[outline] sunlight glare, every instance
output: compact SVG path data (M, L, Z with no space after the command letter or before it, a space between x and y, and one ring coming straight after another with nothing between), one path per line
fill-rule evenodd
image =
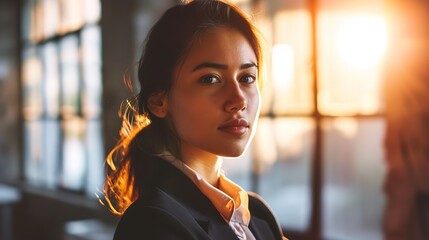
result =
M365 68L372 67L380 63L387 46L387 27L385 22L381 17L373 16L364 16L360 17L351 18L343 22L338 30L337 43L339 54L346 63L352 67L361 68Z
M290 45L286 44L276 44L273 46L272 57L272 77L276 87L282 89L291 89L293 84L294 68L294 54L293 49Z

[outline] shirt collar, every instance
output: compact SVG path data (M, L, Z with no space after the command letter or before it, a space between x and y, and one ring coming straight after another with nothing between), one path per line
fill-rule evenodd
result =
M223 172L221 172L218 183L218 189L210 184L197 172L183 162L176 158L168 151L165 151L157 155L183 172L211 202L227 223L228 222L233 221L248 226L250 219L250 213L248 209L248 195L246 191L226 177Z

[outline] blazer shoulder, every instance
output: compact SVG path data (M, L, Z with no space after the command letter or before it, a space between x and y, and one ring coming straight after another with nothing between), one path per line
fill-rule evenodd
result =
M186 210L183 206L172 198L167 194L158 188L154 188L152 192L146 196L133 202L122 216L116 228L114 240L131 239L140 239L144 236L145 238L160 240L175 239L179 240L192 239L205 239L204 234L195 220Z
M283 237L282 229L281 228L274 213L267 203L261 196L256 193L252 192L248 192L249 200L249 210L251 214L251 216L254 216L262 219L267 222L269 226L273 232L274 233L280 234L281 237Z

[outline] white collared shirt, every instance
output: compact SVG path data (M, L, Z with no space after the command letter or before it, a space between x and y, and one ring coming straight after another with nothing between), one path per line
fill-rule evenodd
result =
M255 240L255 238L248 227L251 218L248 206L248 195L246 191L230 180L222 173L220 174L218 188L215 187L210 184L197 172L183 162L176 158L168 151L166 151L157 155L176 167L189 177L198 188L212 203L240 240Z

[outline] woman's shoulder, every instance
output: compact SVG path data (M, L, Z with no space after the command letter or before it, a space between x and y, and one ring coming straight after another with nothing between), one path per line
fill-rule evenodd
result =
M183 206L170 196L158 188L153 188L152 190L131 204L123 214L116 228L114 240L129 239L139 239L143 236L148 237L150 239L201 239L199 236L200 232L196 227L194 219L186 210Z
M272 210L269 206L267 202L258 194L254 192L248 192L249 200L249 209L252 215L254 215L265 218L275 218Z

